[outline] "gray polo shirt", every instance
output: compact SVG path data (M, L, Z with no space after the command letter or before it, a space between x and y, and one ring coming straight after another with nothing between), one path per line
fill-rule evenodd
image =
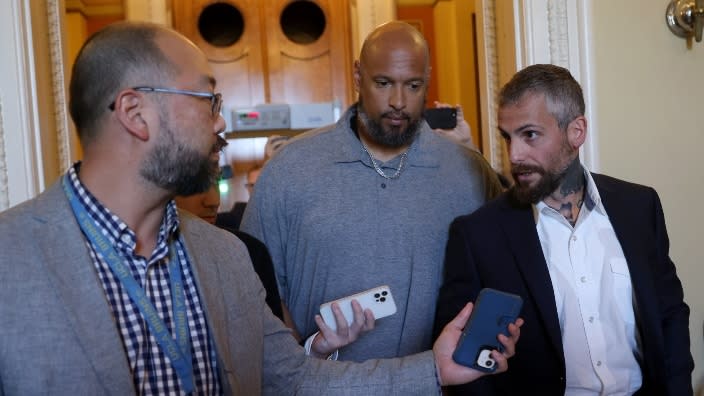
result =
M322 303L381 285L389 285L398 309L397 314L376 321L376 328L340 351L340 360L359 360L403 356L427 349L431 346L435 306L442 275L442 266L449 225L455 217L472 212L501 190L495 175L482 156L435 133L423 122L421 131L408 152L407 163L398 179L388 180L378 175L349 124L356 112L353 105L337 124L305 133L290 142L268 162L257 181L254 193L247 206L241 229L265 242L272 257L282 298L287 305L299 332L305 337L318 330L313 318ZM386 162L382 168L388 176L396 172L401 156Z

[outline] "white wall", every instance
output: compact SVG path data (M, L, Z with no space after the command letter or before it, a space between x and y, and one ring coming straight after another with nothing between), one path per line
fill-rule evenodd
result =
M41 153L37 143L39 139L38 120L33 111L38 106L31 94L34 78L33 55L29 4L23 0L4 1L0 7L0 50L6 57L0 64L0 134L0 210L6 209L34 196L43 188L41 171L41 167L36 165Z
M609 1L593 0L592 36L593 40L593 77L597 116L592 125L598 132L597 150L601 172L655 187L662 199L671 245L671 255L684 286L686 302L691 306L690 332L696 368L694 378L695 389L704 386L704 266L702 262L704 245L704 211L699 203L704 193L704 168L702 164L704 139L704 43L694 43L691 50L687 49L684 40L671 34L664 21L664 13L668 0L629 0Z

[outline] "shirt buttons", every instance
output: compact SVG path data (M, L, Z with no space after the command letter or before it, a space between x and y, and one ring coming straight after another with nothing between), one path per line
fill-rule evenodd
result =
M596 364L599 368L602 364L602 362L601 361L597 361Z
M594 322L594 317L592 316L591 315L588 319L589 322L592 323Z
M580 279L580 280L582 283L586 283L587 282L587 278L584 276L583 275Z
M577 240L577 236L575 235L573 235L571 239L573 240L571 241L576 241Z
M386 184L385 183L381 183L381 188L384 189L386 188Z
M123 234L120 239L121 239L122 242L127 244L131 242L130 237L129 235L125 234Z

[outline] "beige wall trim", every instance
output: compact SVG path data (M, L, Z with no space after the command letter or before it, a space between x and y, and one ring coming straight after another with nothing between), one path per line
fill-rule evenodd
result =
M482 29L478 37L478 57L482 60L479 64L479 74L486 77L480 84L480 103L482 114L482 129L484 146L483 150L493 168L500 171L503 169L503 159L502 155L503 149L497 123L497 108L496 95L499 89L498 62L496 47L495 0L479 0L477 9L482 11L477 14L478 18L477 25Z
M62 16L64 8L61 0L47 0L47 15L50 53L52 90L54 106L54 118L57 135L59 165L61 169L66 169L72 164L70 131L68 126L67 107L67 94L65 77L67 74L64 66L65 58L62 36Z

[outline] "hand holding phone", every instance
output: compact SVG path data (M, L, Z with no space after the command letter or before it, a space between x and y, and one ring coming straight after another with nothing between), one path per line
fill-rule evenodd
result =
M354 315L351 304L351 300L357 300L363 310L370 309L374 315L375 320L394 314L397 309L390 290L389 286L384 285L339 299L325 303L320 306L320 313L326 325L333 330L337 330L337 325L331 307L332 303L337 303L349 325L353 322Z
M499 333L509 336L508 325L516 321L522 306L522 300L520 296L488 288L480 291L473 310L465 328L458 342L458 346L453 354L453 359L456 363L485 372L492 372L496 370L496 363L490 355L492 350L502 351L503 347L497 338Z
M438 108L429 108L424 111L424 118L432 129L445 129L447 130L456 128L457 124L457 109L453 107L440 107Z

